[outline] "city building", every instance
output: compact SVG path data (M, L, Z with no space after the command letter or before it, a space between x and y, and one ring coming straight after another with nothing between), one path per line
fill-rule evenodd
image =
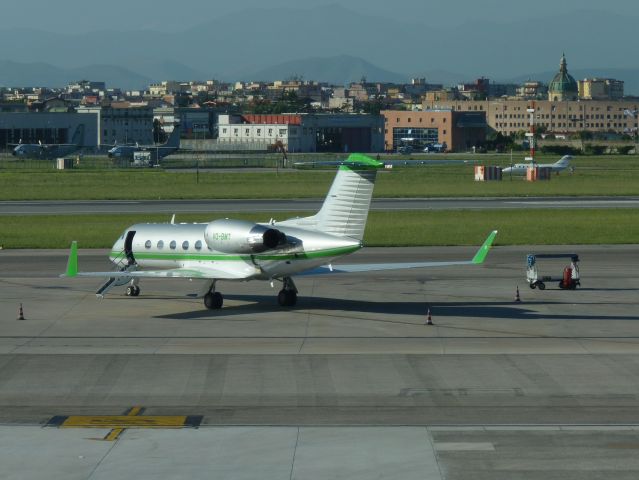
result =
M577 100L569 101L552 101L544 100L534 101L536 112L536 125L550 133L573 134L582 131L635 135L639 126L636 119L631 113L638 110L639 100L635 99L614 101ZM533 104L533 100L513 99L496 99L480 101L444 101L424 102L424 110L450 109L457 112L485 112L487 122L489 127L508 136L529 129L529 115L526 110Z
M125 102L121 104L113 103L110 107L94 106L82 106L78 107L77 112L81 114L93 114L97 115L99 128L97 133L98 141L98 145L126 144L130 143L149 144L153 144L153 126L154 112L152 107L144 106L131 107Z
M541 82L537 81L528 80L521 85L516 89L516 96L520 98L527 99L538 99L540 100L548 98L548 86Z
M381 152L383 148L383 117L375 115L343 114L300 114L260 115L251 114L247 115L219 115L218 134L218 143L232 145L236 148L243 146L247 149L268 149L280 143L290 152Z
M578 81L579 97L583 99L596 100L618 100L623 98L624 94L624 82L615 79L597 78L593 78Z
M385 118L385 133L384 142L386 151L396 152L401 146L410 146L415 149L421 150L427 146L435 144L446 144L446 151L466 151L475 146L481 145L485 140L487 127L485 111L468 112L461 112L448 109L445 110L415 111L408 112L404 111L385 110L380 113Z

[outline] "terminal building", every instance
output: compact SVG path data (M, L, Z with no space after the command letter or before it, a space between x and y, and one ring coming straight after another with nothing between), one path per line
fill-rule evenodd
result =
M247 115L219 115L218 134L218 144L251 149L261 148L265 150L280 143L290 152L380 152L384 150L383 117L375 115L341 114L293 114L271 115L245 114Z
M446 144L446 151L462 152L482 144L486 138L487 125L485 112L481 111L466 112L447 110L411 111L400 111L388 110L380 112L385 120L385 136L384 140L385 150L396 152L400 147L408 145L419 150L431 144Z

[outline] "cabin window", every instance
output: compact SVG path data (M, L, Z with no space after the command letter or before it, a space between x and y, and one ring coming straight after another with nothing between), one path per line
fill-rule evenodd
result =
M203 241L199 240L195 242L195 246L194 244L196 250L201 250L202 246L202 242Z
M150 249L152 245L152 244L151 240L147 240L145 243L145 247L146 249Z
M188 250L189 246L189 242L188 241L184 241L182 244L182 249L184 250Z
M172 242L171 240L169 247L170 245L170 249L175 250L176 248L176 242L174 239Z
M163 249L164 246L164 242L161 240L157 242L157 248L159 249Z

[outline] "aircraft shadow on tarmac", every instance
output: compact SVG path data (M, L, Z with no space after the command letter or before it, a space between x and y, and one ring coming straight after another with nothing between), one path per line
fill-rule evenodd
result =
M317 297L299 297L297 306L284 308L278 306L273 296L259 295L229 295L225 296L225 305L220 311L208 310L203 307L193 311L154 316L154 318L191 320L195 319L210 320L238 315L258 314L277 312L290 312L311 313L315 315L342 316L347 317L351 314L363 314L409 316L425 316L429 307L432 314L438 317L481 318L519 320L595 320L599 321L612 320L639 320L639 315L580 315L540 313L526 307L529 306L567 305L573 302L537 301L517 304L511 301L497 302L401 302L377 302ZM235 301L248 302L234 306Z

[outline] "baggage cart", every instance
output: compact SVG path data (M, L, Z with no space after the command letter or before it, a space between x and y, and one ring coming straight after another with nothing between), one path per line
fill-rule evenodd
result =
M580 286L580 277L578 265L579 259L578 255L573 253L567 254L527 254L527 268L526 272L527 280L531 289L539 288L541 290L545 290L547 283L554 282L558 282L559 289L569 289L573 290ZM570 265L564 267L562 274L554 276L550 275L543 275L539 273L538 266L538 260L543 259L563 259L566 258L570 259Z

